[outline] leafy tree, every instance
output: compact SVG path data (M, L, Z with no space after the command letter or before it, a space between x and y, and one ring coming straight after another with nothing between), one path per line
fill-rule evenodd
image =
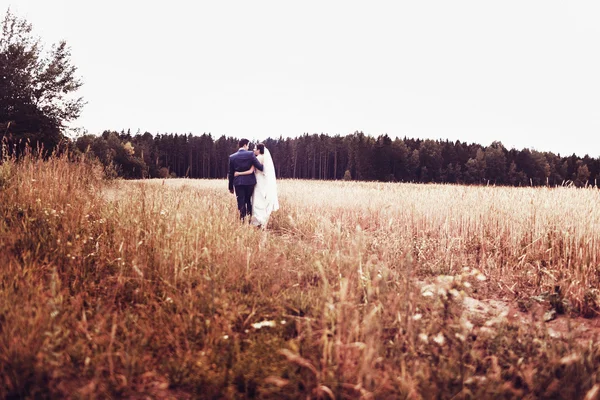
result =
M505 183L506 167L506 159L504 146L499 142L493 142L485 151L485 178L492 182L501 184Z
M409 181L413 181L417 180L417 176L419 171L420 159L419 150L415 149L411 152L411 154L408 160L407 169L407 180Z
M105 167L105 171L111 174L114 172L123 177L128 178L144 178L148 176L148 167L141 157L141 151L137 156L135 147L130 141L123 142L116 132L111 132L105 131L102 136L85 135L78 138L75 144L76 148L83 153L90 152L96 156Z
M439 142L428 139L421 143L419 151L421 170L421 180L424 182L438 181L441 173L441 168L443 163L442 154L442 150Z
M29 140L32 146L43 145L46 150L53 150L63 138L63 132L67 124L78 117L84 104L82 97L73 97L74 93L81 87L82 83L76 75L76 67L72 65L70 50L65 41L61 41L46 52L39 38L33 35L32 25L25 20L17 17L8 10L1 24L0 49L0 124L5 128L0 133L0 137L8 136L13 142Z
M394 176L394 180L399 181L408 179L408 160L410 151L404 141L399 139L395 139L392 145L393 171Z
M578 165L576 178L574 182L575 186L584 186L587 184L590 177L590 174L588 166L581 161L578 161Z
M515 186L519 186L528 185L528 181L527 176L523 171L519 170L515 161L511 161L508 171L508 180L509 184Z
M484 151L480 148L478 148L475 157L468 160L466 164L466 169L465 176L468 183L482 183L484 179L485 175L486 167L486 159Z
M562 162L561 157L551 153L546 153L546 158L549 165L550 171L549 178L548 180L550 185L561 185L567 175L567 166Z
M449 163L446 169L443 181L449 183L457 183L461 181L462 177L461 170L461 166L457 164L457 165L452 164L454 163Z

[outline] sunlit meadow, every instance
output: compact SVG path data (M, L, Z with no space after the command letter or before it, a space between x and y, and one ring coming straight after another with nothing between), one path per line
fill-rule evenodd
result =
M31 156L18 163L8 158L0 167L0 397L145 398L564 398L597 398L600 387L600 350L593 335L570 328L579 320L594 321L600 307L599 283L600 193L597 189L555 188L516 188L280 180L280 208L265 231L240 223L226 180L186 180L112 181L104 179L102 168L92 162L55 157L46 162ZM555 319L566 321L568 328L555 335L549 328ZM507 311L495 313L489 304L504 304ZM479 303L480 311L466 306ZM533 311L540 307L543 317Z

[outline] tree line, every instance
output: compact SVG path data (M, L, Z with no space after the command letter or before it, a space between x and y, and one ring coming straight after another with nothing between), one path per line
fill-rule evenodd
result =
M278 178L336 180L365 180L369 181L511 185L515 186L566 185L584 186L595 185L600 169L600 159L573 155L565 157L553 153L526 149L506 149L501 142L494 142L488 146L458 141L405 138L390 138L387 134L374 137L359 132L348 135L305 134L292 138L268 138L263 142L272 152ZM209 134L159 134L106 131L99 135L83 135L72 143L78 151L93 154L116 176L128 178L165 178L170 177L205 178L225 178L228 170L228 156L237 150L238 138L221 136L217 138Z
M72 140L64 134L69 122L77 119L85 103L75 92L83 85L71 60L70 49L63 40L46 51L40 38L34 35L31 24L8 11L0 22L0 139L3 153L9 152L17 156L28 147L39 148L45 155L57 150L71 149L101 160L109 175L127 178L155 178L178 177L201 178L224 178L227 174L229 154L237 150L238 138L210 135L137 133L106 131L99 135L84 135ZM374 137L359 132L347 135L307 134L292 138L267 138L264 142L273 155L279 178L339 180L360 180L512 185L595 185L600 170L600 159L572 155L567 157L528 149L506 149L499 141L487 146L457 141L390 138L387 134Z

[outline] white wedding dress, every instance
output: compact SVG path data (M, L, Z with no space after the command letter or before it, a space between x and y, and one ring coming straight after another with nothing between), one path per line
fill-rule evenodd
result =
M252 218L251 223L266 229L271 213L279 209L279 205L277 191L276 178L274 164L269 149L264 148L263 171L255 170L256 180L257 182L254 189L252 200Z

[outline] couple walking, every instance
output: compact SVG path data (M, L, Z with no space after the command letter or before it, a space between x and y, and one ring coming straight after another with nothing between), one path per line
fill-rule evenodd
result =
M239 151L229 156L229 191L236 194L238 208L241 220L249 215L251 224L259 227L266 228L271 212L279 209L279 205L277 193L276 178L274 164L269 150L261 143L256 145L253 151L249 151L249 139L240 139L239 144Z

